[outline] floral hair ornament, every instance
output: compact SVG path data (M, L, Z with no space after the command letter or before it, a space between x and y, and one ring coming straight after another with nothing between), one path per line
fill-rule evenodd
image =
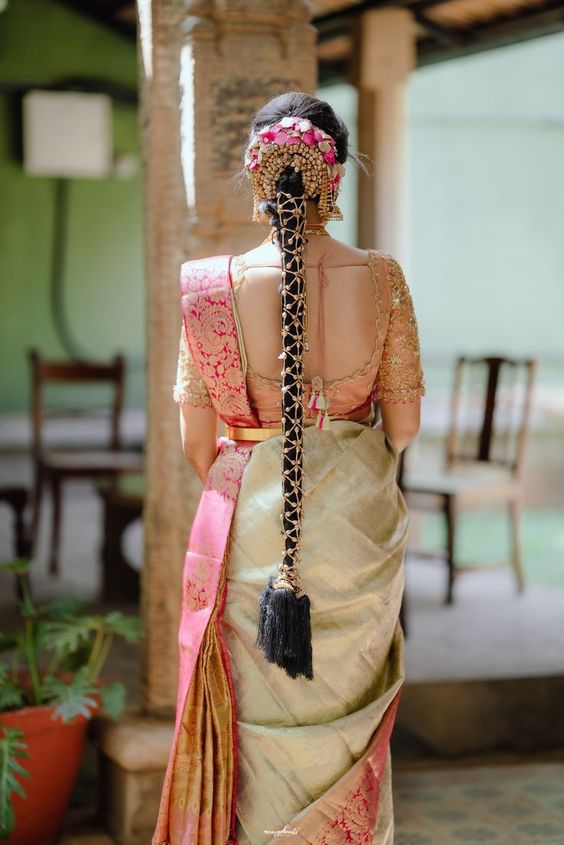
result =
M332 136L312 124L310 120L294 116L286 116L276 123L261 128L252 138L245 155L245 167L252 179L253 193L253 221L266 222L270 217L260 212L259 204L262 200L273 199L276 195L276 184L281 172L289 166L302 173L305 198L319 197L318 212L322 222L333 219L342 220L343 216L336 203L341 180L345 173L345 166L336 160L336 142Z

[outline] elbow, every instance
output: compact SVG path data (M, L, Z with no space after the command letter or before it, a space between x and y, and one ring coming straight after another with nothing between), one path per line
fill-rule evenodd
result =
M193 443L183 440L183 454L187 461L193 468L204 483L208 473L217 455L217 449L214 443L209 446L204 446L200 443Z
M420 421L411 421L403 425L394 433L393 439L397 447L399 452L403 451L416 437L420 429Z

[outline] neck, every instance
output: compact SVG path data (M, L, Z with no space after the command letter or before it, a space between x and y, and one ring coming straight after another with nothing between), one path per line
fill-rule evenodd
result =
M321 219L319 216L316 202L310 199L306 200L306 224L321 224Z

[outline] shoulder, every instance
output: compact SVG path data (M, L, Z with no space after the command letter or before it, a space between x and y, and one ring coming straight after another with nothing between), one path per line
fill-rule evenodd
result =
M208 290L215 287L223 287L228 283L229 273L229 264L232 256L228 254L221 254L198 259L192 259L183 262L180 267L179 282L182 295L194 294Z
M231 257L229 254L220 254L197 259L190 259L181 263L180 267L181 275L189 274L197 270L207 266L215 266L222 263L226 264Z

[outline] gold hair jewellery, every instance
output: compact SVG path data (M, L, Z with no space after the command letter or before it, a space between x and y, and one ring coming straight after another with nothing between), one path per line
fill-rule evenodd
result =
M337 160L336 142L330 135L312 124L309 120L287 115L277 123L261 128L251 141L245 154L245 166L252 178L253 200L253 220L260 222L266 221L267 216L259 211L260 201L275 197L278 178L285 168L290 167L302 174L305 198L317 198L318 214L323 222L332 219L342 219L342 214L336 202L341 180L345 172L345 166Z

